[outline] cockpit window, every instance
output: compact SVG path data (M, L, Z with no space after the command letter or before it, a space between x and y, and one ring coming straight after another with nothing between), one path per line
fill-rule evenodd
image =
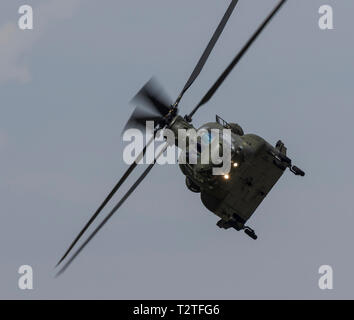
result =
M212 132L209 128L209 130L205 130L205 132L201 137L201 142L206 145L208 145L212 143L217 135L213 130Z
M212 140L212 133L210 132L206 132L206 134L205 132L201 138L202 139L202 143L206 144L210 144Z

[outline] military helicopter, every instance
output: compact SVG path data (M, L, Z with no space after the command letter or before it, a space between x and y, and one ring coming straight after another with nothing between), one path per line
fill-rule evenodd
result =
M212 129L231 130L232 151L231 156L231 170L223 176L216 176L211 174L212 164L203 165L186 163L180 164L180 169L186 177L187 188L193 192L200 193L201 200L205 207L220 218L216 225L224 229L233 228L237 230L242 230L253 239L257 239L255 231L245 224L287 168L296 175L302 176L306 175L302 170L292 164L291 159L287 157L287 149L282 141L279 141L273 146L257 135L244 133L243 129L236 123L228 123L216 114L216 121L201 126L209 132ZM164 95L154 81L149 81L139 92L132 101L140 101L143 107L136 107L125 128L137 127L145 125L147 121L154 121L153 134L143 149L74 240L56 266L62 263L89 227L137 166L139 162L144 156L149 145L154 142L156 135L162 130L167 128L175 132L182 128L187 129L194 128L192 124L192 118L198 109L208 102L260 34L284 4L287 0L282 0L278 3L205 95L192 111L183 117L179 115L179 104L183 96L199 75L239 0L232 0L221 21L192 73L175 102L173 103ZM57 275L63 272L134 191L155 165L157 159L168 147L167 143L164 147L121 199L81 245L60 270Z

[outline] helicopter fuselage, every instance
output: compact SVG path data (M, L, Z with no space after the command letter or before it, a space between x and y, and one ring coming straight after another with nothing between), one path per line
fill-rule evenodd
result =
M243 230L254 239L256 238L254 231L250 228L245 226L246 221L252 216L257 208L283 174L287 166L286 148L282 142L279 140L275 148L262 138L254 134L244 134L241 127L233 123L229 124L217 116L217 122L211 122L204 125L200 128L208 130L217 129L221 131L225 129L231 129L231 160L230 171L222 175L212 175L213 163L205 164L195 163L197 164L183 163L179 165L181 170L186 177L186 183L189 190L200 194L202 202L206 208L222 219L216 224L222 228L227 229L232 227L238 230ZM191 124L187 122L181 117L177 117L170 127L174 132L180 129L192 128ZM220 139L220 147L224 141Z

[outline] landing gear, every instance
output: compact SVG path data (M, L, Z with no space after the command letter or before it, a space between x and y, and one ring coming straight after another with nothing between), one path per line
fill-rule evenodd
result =
M255 231L249 227L245 226L247 227L244 227L244 231L246 235L247 234L250 237L255 240L257 240L258 237L257 236L255 233Z
M284 144L280 139L276 144L276 152L272 151L268 152L274 157L274 164L283 170L287 169L288 167L290 171L296 175L301 176L305 176L305 172L299 168L293 165L291 159L286 156L286 152L287 150Z
M228 229L232 227L233 228L238 231L243 230L244 230L245 234L246 234L250 237L255 240L258 238L253 229L249 227L237 222L237 221L232 220L226 221L222 219L217 222L217 226L224 229Z
M292 172L296 175L304 176L305 175L304 171L303 171L299 168L295 166L292 166L290 169L291 173Z

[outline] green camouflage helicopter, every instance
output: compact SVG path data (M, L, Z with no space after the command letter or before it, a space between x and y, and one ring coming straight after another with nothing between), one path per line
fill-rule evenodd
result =
M237 123L229 123L216 115L216 121L205 124L202 128L208 131L215 129L223 130L227 129L231 131L231 169L226 175L212 175L211 170L215 165L211 163L206 165L184 163L179 165L186 178L186 184L189 190L200 194L201 200L205 207L221 219L216 223L220 228L242 230L253 239L257 239L255 231L245 224L287 168L296 175L305 176L304 172L297 167L292 165L292 161L286 156L287 150L283 142L279 140L274 147L256 134L244 134L243 130ZM189 89L200 73L239 0L233 0L227 10L208 45L176 101L172 104L161 91L154 81L149 81L133 99L142 104L135 109L125 128L135 128L145 126L147 121L154 121L154 127L152 136L136 159L127 170L69 247L57 265L61 264L91 224L136 167L138 163L144 156L149 145L154 142L156 136L162 129L169 129L176 133L181 129L190 129L195 127L191 124L193 115L203 105L207 103L263 30L284 4L287 0L281 0L263 22L191 113L183 117L179 115L178 106L185 92ZM122 198L69 259L57 274L63 273L71 263L87 244L106 223L132 193L151 170L157 159L168 147L167 142L166 145L136 181ZM174 142L178 145L178 139Z

